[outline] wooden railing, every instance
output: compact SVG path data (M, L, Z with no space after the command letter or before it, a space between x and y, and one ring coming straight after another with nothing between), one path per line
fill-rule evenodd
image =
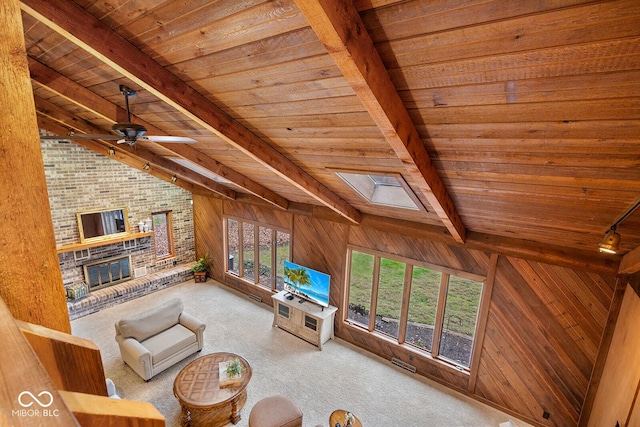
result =
M3 339L0 356L0 425L23 426L81 426L85 425L165 427L164 418L151 403L108 398L104 372L99 350L91 341L37 325L15 320L3 301L0 298L0 335Z
M100 352L92 341L40 326L17 320L16 322L38 357L41 363L49 374L58 390L72 391L103 396L107 396L106 382Z

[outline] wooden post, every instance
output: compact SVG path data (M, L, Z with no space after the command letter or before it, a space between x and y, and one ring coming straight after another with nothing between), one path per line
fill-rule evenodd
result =
M37 122L25 48L19 0L3 0L0 4L0 238L0 295L15 318L65 332L70 332L70 323L58 260L40 146Z
M54 383L34 353L27 340L20 330L4 302L0 298L0 336L2 336L2 350L0 350L0 406L0 425L17 427L38 426L46 427L53 426L59 427L80 426L67 406L56 388ZM1 4L7 1L3 0Z
M81 426L107 426L130 427L165 427L165 417L149 402L136 401L121 399L114 399L107 397L75 392L63 391L59 391L60 394L65 404L72 412L79 422Z
M100 351L92 341L34 324L17 320L15 321L58 390L62 390L104 396L108 396L105 375Z

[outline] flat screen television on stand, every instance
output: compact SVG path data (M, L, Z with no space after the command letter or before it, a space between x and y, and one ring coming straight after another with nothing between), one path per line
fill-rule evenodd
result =
M324 307L329 307L329 297L330 275L284 260L284 289L292 295L305 299Z

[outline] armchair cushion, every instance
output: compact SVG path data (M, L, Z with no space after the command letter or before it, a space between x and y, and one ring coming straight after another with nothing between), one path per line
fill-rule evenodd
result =
M152 362L155 365L161 362L191 344L196 343L196 335L190 330L179 324L170 328L141 342L142 345L151 352Z
M116 328L124 338L133 338L141 342L154 335L169 328L178 323L180 315L183 309L183 302L179 299L173 299L163 304L146 312L130 316L121 320L116 324Z

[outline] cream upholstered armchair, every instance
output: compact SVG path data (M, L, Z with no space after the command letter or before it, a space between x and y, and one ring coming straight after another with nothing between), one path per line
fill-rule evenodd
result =
M116 338L123 360L146 381L188 356L203 349L203 333L206 326L203 322L188 314L183 312L183 302L179 299L175 298L153 309L121 319L115 324Z

